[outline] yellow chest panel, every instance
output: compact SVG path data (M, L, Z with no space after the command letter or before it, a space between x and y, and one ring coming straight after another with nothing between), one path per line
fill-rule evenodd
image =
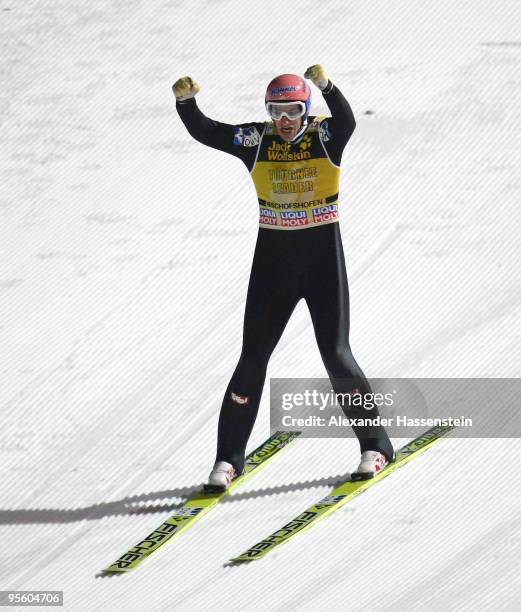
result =
M294 145L284 142L269 125L260 143L257 160L251 174L256 189L260 207L260 225L276 229L301 229L338 220L338 197L340 174L340 168L330 161L320 140L318 129L313 122L300 142Z

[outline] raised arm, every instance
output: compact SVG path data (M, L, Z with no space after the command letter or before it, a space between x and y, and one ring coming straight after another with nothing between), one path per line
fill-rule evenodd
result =
M329 155L334 163L340 165L342 153L346 145L353 133L356 126L355 117L349 104L343 95L327 76L322 66L318 65L314 65L307 69L304 76L312 81L321 91L328 107L331 113L331 118L324 119L321 124L324 128L322 131L324 144Z
M176 99L176 108L183 123L192 137L203 144L238 157L251 169L255 159L257 146L260 142L260 131L264 125L254 123L234 125L223 123L209 118L198 108L195 96L201 88L189 77L182 77L175 82L172 88Z

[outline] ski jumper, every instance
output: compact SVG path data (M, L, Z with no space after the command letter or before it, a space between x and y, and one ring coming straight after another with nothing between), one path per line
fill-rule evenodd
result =
M371 393L370 387L349 346L349 294L343 249L338 220L338 194L342 153L355 128L355 120L350 106L337 87L330 82L323 95L332 117L309 117L307 129L297 142L288 143L279 136L273 122L230 125L209 119L199 109L194 98L176 104L177 110L189 133L199 142L240 158L249 170L256 189L259 205L259 227L245 307L242 353L225 394L219 418L217 460L230 462L240 474L243 468L246 446L257 415L269 359L298 301L304 297L309 309L319 350L335 393ZM383 427L353 427L362 451L377 450L392 460L395 453ZM379 414L376 408L363 414L367 418L374 418Z

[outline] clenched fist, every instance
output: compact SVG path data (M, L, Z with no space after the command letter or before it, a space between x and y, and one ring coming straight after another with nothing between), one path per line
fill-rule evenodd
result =
M199 92L200 88L198 84L189 76L185 76L180 78L173 84L172 89L177 101L183 101L194 97Z
M324 90L328 84L328 77L324 69L319 63L308 68L307 69L304 74L304 77L311 80L315 86L317 86L320 90Z

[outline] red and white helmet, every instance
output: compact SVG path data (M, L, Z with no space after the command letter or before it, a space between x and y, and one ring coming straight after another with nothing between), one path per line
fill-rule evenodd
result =
M266 91L265 100L266 105L271 102L280 103L303 102L305 105L305 112L303 119L305 124L311 105L311 90L307 82L300 76L293 74L283 74L274 78L269 84Z

